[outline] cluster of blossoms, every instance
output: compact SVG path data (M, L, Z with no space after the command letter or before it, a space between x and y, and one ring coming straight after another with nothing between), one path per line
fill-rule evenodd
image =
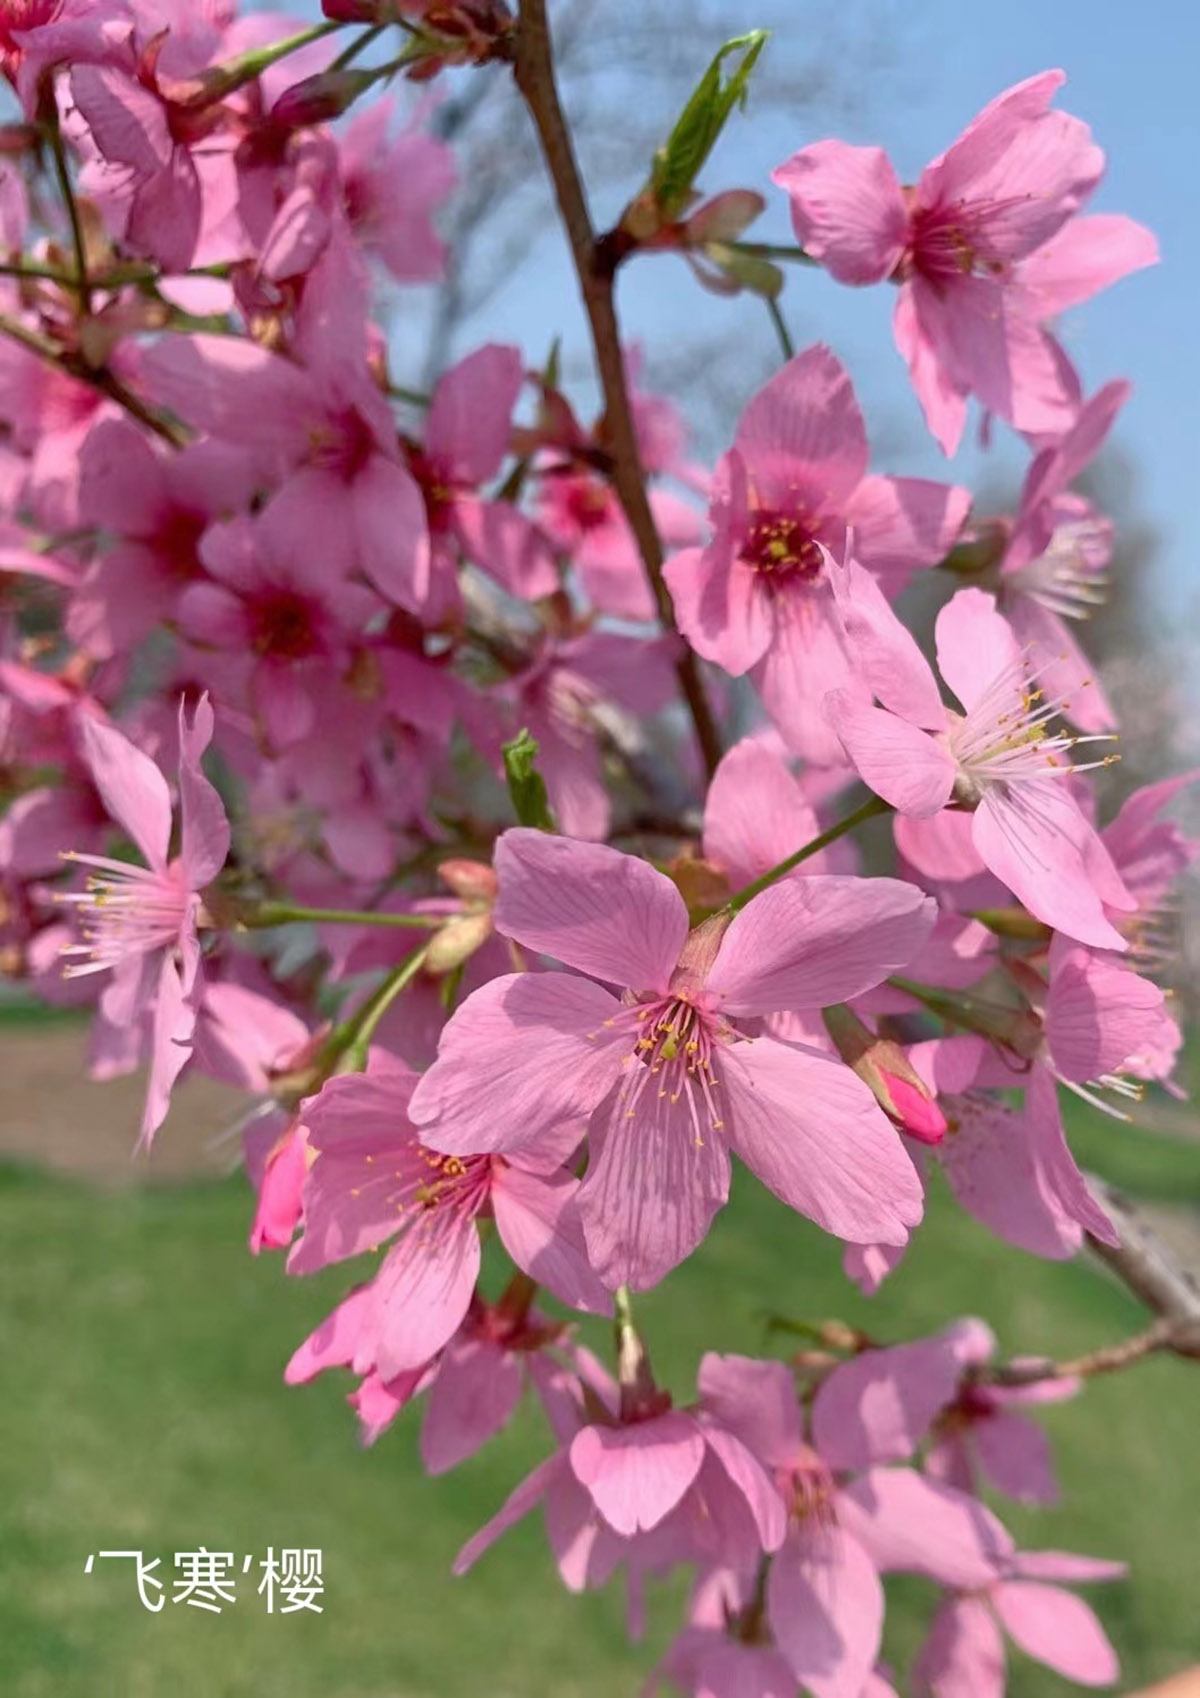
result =
M1166 813L1189 775L1141 789L1101 825L1087 772L1108 762L1114 715L1070 629L1102 595L1112 527L1074 488L1128 395L1121 381L1088 396L1047 322L1155 255L1152 236L1127 218L1080 213L1104 166L1085 125L1053 107L1057 71L1009 89L908 189L879 150L820 141L776 170L805 254L846 284L894 283L896 339L936 441L954 451L971 395L1026 439L1031 462L1012 518L980 520L964 487L876 473L849 375L825 345L792 355L750 401L714 470L694 464L675 408L644 387L635 350L606 347L604 412L584 423L557 381L511 346L483 345L419 395L393 384L379 288L436 282L446 261L435 218L457 181L453 153L386 82L516 73L537 119L543 12L488 0L328 1L322 26L177 0L3 0L0 57L24 115L3 132L0 292L0 962L47 1001L94 1004L94 1076L149 1068L142 1143L159 1133L180 1075L202 1071L247 1092L254 1249L285 1250L293 1274L353 1260L358 1282L290 1361L288 1382L346 1369L367 1440L422 1398L421 1454L430 1474L452 1469L502 1428L527 1389L544 1409L554 1449L459 1558L464 1571L509 1524L540 1503L560 1575L574 1592L626 1571L636 1632L644 1579L683 1564L695 1575L688 1617L655 1680L702 1698L884 1698L882 1576L914 1572L937 1590L912 1692L1000 1694L1005 1637L1075 1681L1109 1683L1116 1660L1091 1609L1057 1583L1112 1578L1113 1563L1016 1548L980 1491L1043 1503L1055 1489L1044 1438L1021 1407L1076 1394L1080 1380L1003 1363L981 1321L888 1349L849 1333L793 1363L707 1354L687 1406L656 1382L631 1304L698 1249L730 1193L735 1155L779 1200L842 1242L847 1276L876 1292L918 1228L933 1167L986 1230L1034 1255L1060 1259L1117 1234L1066 1143L1058 1088L1103 1104L1171 1076L1181 1036L1157 979L1170 891L1196 850ZM638 250L678 249L715 288L762 285L744 229L765 202L744 190L698 205L661 171L585 263L590 300ZM941 573L935 672L893 607L911 578ZM714 706L728 698L718 670L753 684L763 723L722 752ZM875 815L892 839L896 877L865 876L850 830ZM583 1346L572 1313L616 1315L615 1373ZM488 1221L511 1268L505 1285L480 1276Z

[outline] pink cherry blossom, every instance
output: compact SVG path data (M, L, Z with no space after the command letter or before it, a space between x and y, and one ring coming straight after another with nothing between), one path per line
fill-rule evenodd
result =
M375 1332L373 1365L385 1381L425 1363L457 1329L467 1313L481 1263L476 1222L482 1214L494 1217L501 1239L518 1264L573 1306L603 1310L608 1303L587 1262L576 1202L578 1182L559 1165L572 1146L571 1132L521 1152L527 1165L487 1155L462 1157L442 1155L423 1146L407 1115L416 1075L393 1062L375 1076L339 1076L302 1110L308 1145L315 1153L303 1191L304 1233L289 1257L290 1272L303 1273L374 1248L400 1234L370 1287L372 1295L367 1325Z
M1090 1191L1067 1145L1053 1078L1047 1069L1035 1066L1027 1075L1024 1102L1017 1108L994 1093L1014 1082L1012 1066L989 1052L982 1038L965 1035L914 1046L909 1059L937 1091L947 1119L947 1135L934 1153L961 1205L998 1237L1036 1255L1062 1260L1077 1253L1086 1231L1106 1243L1118 1242L1114 1227Z
M1112 525L1085 498L1070 493L1068 487L1098 453L1131 389L1127 383L1108 383L1081 410L1070 430L1035 457L1026 476L1018 510L999 568L998 603L1020 645L1030 653L1046 694L1063 702L1063 713L1084 732L1110 731L1116 722L1102 689L1066 621L1082 621L1104 598L1104 573L1112 551Z
M788 194L797 235L807 252L842 282L859 285L891 279L900 284L893 329L931 431L945 452L953 454L961 437L970 393L1022 432L1061 432L1071 425L1076 411L1061 352L1043 328L1045 320L1158 257L1151 233L1121 217L1077 217L1102 176L1105 159L1085 124L1049 105L1065 78L1061 71L1045 71L997 95L948 150L926 168L914 188L903 189L883 150L828 140L804 148L776 170L773 178Z
M1105 915L1105 906L1126 910L1133 905L1097 835L1080 810L1067 780L1081 769L1068 758L1078 740L1050 728L1061 703L1044 699L1035 682L1037 676L987 592L962 589L940 612L936 626L939 669L963 706L961 714L944 707L932 670L867 575L851 565L841 610L862 676L882 706L865 705L850 691L833 691L825 700L825 711L862 779L902 814L927 820L953 803L972 809L970 836L979 867L992 871L1035 916L1069 936L1101 948L1124 950L1125 942Z
M792 748L825 765L840 762L841 750L819 710L827 691L855 687L854 668L834 599L828 564L848 551L881 579L889 594L897 594L915 568L931 565L947 553L967 516L968 492L922 480L869 477L865 428L847 373L828 349L818 345L795 357L753 397L741 418L735 440L714 478L713 539L705 548L676 554L665 569L681 630L698 653L736 675L750 671L771 716Z
M1093 1688L1114 1685L1120 1671L1116 1655L1091 1607L1053 1581L1105 1581L1122 1577L1125 1565L1053 1551L1015 1553L1006 1575L978 1592L948 1597L942 1605L914 1667L914 1692L934 1698L953 1698L970 1693L976 1698L1003 1698L1005 1686L1004 1630L1025 1653L1067 1679Z
M444 274L445 250L434 225L433 214L455 187L458 174L452 149L417 127L417 115L391 140L387 139L395 103L383 99L357 113L338 140L345 211L354 237L365 250L379 258L394 278L406 284L438 280Z
M263 469L291 470L272 502L278 532L291 538L294 570L308 562L337 578L359 568L381 594L410 611L422 606L430 594L429 544L419 489L401 460L387 403L356 364L331 352L331 363L307 371L279 355L223 336L164 337L144 358L145 380L155 397L219 442L254 453ZM344 302L337 310L353 314Z
M214 681L219 678L224 694L243 695L261 721L271 746L281 750L307 737L316 722L320 700L348 659L350 635L364 629L383 604L363 585L339 581L324 558L292 549L289 533L274 506L255 518L241 517L210 527L198 546L206 576L187 585L177 602L180 629L199 650L211 650Z
M752 1447L709 1409L676 1410L665 1392L633 1406L589 1354L579 1350L574 1357L586 1378L565 1378L546 1407L561 1447L520 1484L497 1514L465 1546L455 1562L455 1573L466 1573L503 1532L540 1504L544 1504L547 1530L564 1582L572 1591L600 1583L624 1560L632 1576L678 1561L712 1561L718 1552L733 1552L748 1566L779 1546L785 1531L784 1505Z
M885 1607L880 1574L894 1570L924 1573L949 1584L985 1585L998 1575L1013 1546L1001 1526L981 1505L910 1470L872 1467L851 1483L840 1482L839 1470L863 1466L873 1452L906 1446L908 1417L898 1415L893 1399L873 1397L869 1377L847 1385L846 1397L822 1387L817 1396L834 1398L819 1439L830 1447L822 1452L807 1440L792 1375L782 1363L709 1354L701 1364L700 1385L704 1408L737 1435L770 1467L789 1510L788 1532L767 1576L766 1611L774 1639L792 1671L814 1698L851 1698L862 1693L878 1655ZM847 1405L859 1414L858 1434L840 1435L837 1417ZM854 1372L853 1362L830 1377Z
M478 487L497 475L509 449L513 413L525 376L519 349L493 343L479 349L444 374L434 388L421 447L410 450L410 466L424 494L435 559L435 579L446 580L452 575L455 550L484 570L512 594L528 599L552 594L559 585L558 573L548 540L514 503L484 499Z
M780 863L798 847L818 836L822 829L811 773L794 774L782 750L766 736L743 738L726 751L709 785L704 812L702 847L705 860L724 874L731 890L740 889ZM858 870L855 848L844 840L812 856L787 877L802 877L831 872L845 873Z
M844 1238L902 1243L921 1212L915 1173L869 1091L849 1070L815 1050L748 1035L737 1022L779 1009L817 1007L857 994L912 956L933 921L932 907L909 886L828 876L788 882L765 891L728 924L689 934L686 909L673 884L645 864L607 848L519 829L505 834L496 848L496 929L592 978L516 974L495 980L469 998L445 1029L436 1062L413 1093L412 1116L431 1146L451 1152L519 1149L566 1118L589 1117L590 1162L580 1199L590 1255L610 1284L651 1285L695 1247L728 1194L730 1148L790 1205ZM619 999L594 979L628 987Z
M69 857L89 870L86 890L66 898L75 909L83 941L67 951L69 975L112 972L100 999L102 1017L118 1031L133 1031L147 1018L152 1021L150 1077L141 1130L142 1143L148 1144L165 1118L172 1086L189 1057L202 981L198 928L204 891L222 868L229 848L229 827L220 798L201 770L200 759L213 734L213 712L206 696L201 698L189 723L181 702L179 712L180 847L178 857L170 858L172 807L166 780L154 762L112 726L84 715L78 720L79 747L103 803L145 857L146 866L81 851Z
M243 460L211 443L195 444L169 458L127 420L106 418L96 423L84 442L80 465L79 512L83 523L101 526L122 541L95 559L72 596L67 618L68 633L87 651L100 658L127 651L174 613L181 589L203 572L197 551L204 531L215 519L246 509L254 487Z

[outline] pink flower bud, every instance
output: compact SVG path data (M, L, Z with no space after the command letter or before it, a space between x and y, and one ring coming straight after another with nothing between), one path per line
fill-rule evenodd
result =
M318 73L304 79L286 90L271 109L271 120L285 130L328 122L341 115L376 79L372 72L347 68Z
M848 1006L836 1005L825 1010L823 1016L826 1027L842 1058L871 1089L881 1107L902 1131L926 1144L939 1144L947 1129L947 1123L933 1096L911 1065L900 1046L888 1039L875 1036Z
M927 1145L938 1145L945 1136L947 1122L935 1099L922 1088L881 1067L880 1076L892 1106L889 1111L908 1135Z
M465 902L475 905L490 905L494 902L497 890L497 878L492 868L483 863L464 858L456 858L442 862L438 868L438 877L457 896Z

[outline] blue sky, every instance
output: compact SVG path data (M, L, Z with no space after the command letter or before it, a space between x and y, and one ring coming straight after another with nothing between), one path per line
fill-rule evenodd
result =
M1009 0L1002 6L963 5L962 0L910 0L903 6L847 3L838 22L836 78L849 110L772 110L735 117L703 180L706 191L739 184L765 188L773 204L752 235L786 241L790 234L783 198L766 183L770 167L822 133L881 143L890 151L903 180L911 180L995 92L1039 70L1058 64L1070 78L1057 103L1087 120L1109 157L1108 173L1091 205L1097 210L1124 211L1153 227L1161 242L1163 263L1120 284L1065 318L1061 334L1090 391L1118 374L1132 379L1135 393L1118 424L1115 440L1139 465L1139 503L1163 536L1154 579L1155 600L1177 625L1182 601L1193 619L1200 609L1200 555L1193 537L1200 430L1200 345L1196 309L1200 246L1195 179L1200 166L1200 113L1194 82L1200 59L1200 9L1172 0L1139 6L1108 0ZM827 339L850 368L880 450L880 468L979 481L983 462L969 444L949 466L929 441L890 336L890 290L849 290L805 269L792 272L783 302L798 345ZM622 323L651 349L685 333L745 338L748 386L772 357L769 326L758 302L729 303L703 295L680 262L665 257L633 264L622 279ZM557 245L548 243L492 307L491 332L521 338L534 358L558 322L571 348L585 347L570 271ZM993 456L1016 477L1026 461L1023 446L1001 429ZM755 22L754 4L733 0L721 10L730 34ZM796 8L796 28L811 44L822 8ZM786 64L795 50L781 31L767 50ZM620 210L594 185L598 219ZM697 71L713 43L697 38ZM609 0L615 11L635 0ZM856 35L864 69L855 66Z

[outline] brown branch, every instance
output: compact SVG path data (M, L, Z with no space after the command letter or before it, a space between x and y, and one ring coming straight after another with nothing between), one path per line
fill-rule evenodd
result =
M980 1370L975 1377L986 1383L1015 1386L1050 1378L1085 1377L1117 1371L1155 1353L1165 1352L1200 1361L1200 1288L1192 1271L1182 1266L1124 1196L1102 1179L1088 1175L1089 1188L1098 1196L1121 1239L1116 1247L1088 1235L1088 1248L1156 1317L1150 1326L1122 1341L1064 1362L1042 1361L1006 1364Z
M7 315L0 314L0 334L7 336L51 365L110 398L151 431L175 447L180 447L189 439L179 427L155 412L107 368L94 368L60 348L54 341Z
M516 81L534 122L570 246L589 323L596 363L605 401L605 435L613 459L612 482L639 549L661 622L669 630L676 630L672 601L663 576L663 552L648 498L626 380L614 300L614 271L598 247L572 142L558 94L545 0L521 0L514 70ZM706 769L711 777L721 756L720 736L693 652L685 647L675 665L679 682L692 719Z
M1128 1199L1103 1180L1089 1174L1088 1181L1117 1230L1121 1242L1115 1247L1088 1236L1088 1247L1144 1305L1170 1327L1169 1347L1179 1354L1200 1358L1200 1288L1194 1271L1183 1266L1147 1223L1141 1219Z
M1079 1357L1058 1362L1047 1359L1003 1364L982 1368L970 1377L980 1383L1012 1387L1028 1385L1049 1379L1084 1378L1120 1370L1158 1351L1179 1349L1175 1324L1159 1317L1150 1327L1113 1345L1098 1348Z

